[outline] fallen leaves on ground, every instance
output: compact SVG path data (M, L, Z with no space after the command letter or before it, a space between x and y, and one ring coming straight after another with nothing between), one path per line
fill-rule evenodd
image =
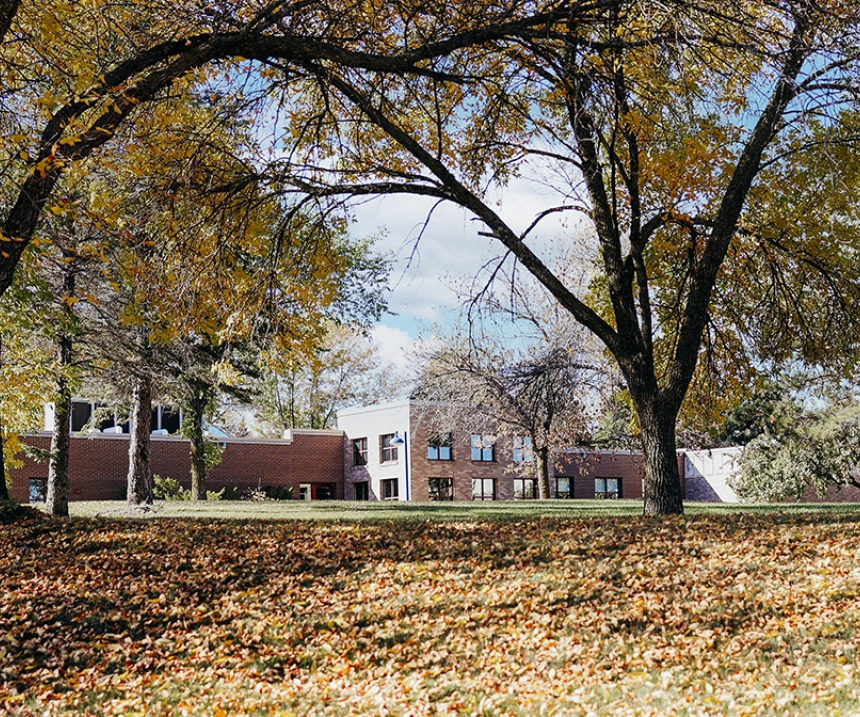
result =
M544 715L775 715L860 713L860 520L855 515L720 515L664 520L633 518L476 523L410 522L373 523L132 521L31 519L0 528L0 709L13 715Z

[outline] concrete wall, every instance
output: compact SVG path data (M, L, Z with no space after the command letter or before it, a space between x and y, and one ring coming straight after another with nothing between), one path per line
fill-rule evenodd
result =
M739 503L739 498L728 484L728 480L735 471L735 461L743 451L742 447L731 447L707 450L693 451L684 451L684 456L686 479L686 491L685 496L687 500L696 501L731 503Z
M412 498L411 487L406 480L410 470L409 455L413 448L410 434L410 401L401 401L353 409L345 409L338 412L338 427L346 436L343 456L345 496L347 500L355 499L360 486L366 486L369 500L382 499L382 481L395 480L398 487L398 500L405 501ZM397 433L407 444L398 448L396 459L383 462L380 444L381 436ZM356 465L353 454L353 441L367 439L367 465Z
M280 486L293 489L294 496L298 498L301 484L325 484L337 498L343 498L343 466L344 434L339 431L293 430L282 440L235 438L221 439L224 449L222 460L212 471L206 489L236 488L240 492L250 488ZM69 462L70 480L69 500L117 500L125 497L128 466L129 434L95 434L71 437ZM190 487L190 449L188 440L172 436L152 436L151 451L151 466L153 474L176 479L186 487ZM12 482L11 495L20 502L29 502L29 484L31 478L46 480L48 475L48 461L37 462L21 455L23 466L9 471ZM25 443L47 450L50 445L50 432L22 437Z

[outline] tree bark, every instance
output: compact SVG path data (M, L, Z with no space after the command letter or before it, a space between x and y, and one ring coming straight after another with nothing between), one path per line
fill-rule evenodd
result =
M153 503L154 495L153 479L150 464L150 445L152 398L152 378L144 372L136 378L132 398L131 431L127 495L127 500L130 505L149 505Z
M683 493L678 466L676 447L676 423L677 413L665 409L659 402L651 402L647 409L638 412L644 453L644 515L664 515L683 514Z
M5 501L9 499L9 494L6 482L5 457L3 447L4 443L3 439L2 416L2 411L0 411L0 501ZM0 370L2 370L2 337L0 337ZM0 407L2 407L2 395L0 395Z
M549 459L549 450L548 446L544 446L536 450L537 456L538 486L538 499L550 499Z
M204 425L204 414L206 401L204 397L198 394L191 403L190 419L191 425L188 434L190 440L191 468L191 499L197 501L206 499L206 470Z
M49 513L56 517L68 517L69 467L70 429L71 404L72 400L71 389L66 371L72 362L72 340L68 334L62 333L58 340L58 355L59 363L56 390L53 430L50 449L49 470L46 500L46 507Z

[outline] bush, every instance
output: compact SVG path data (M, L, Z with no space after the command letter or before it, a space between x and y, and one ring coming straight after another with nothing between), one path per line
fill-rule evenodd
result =
M292 500L294 491L292 487L282 486L268 486L263 488L264 491L267 497L272 500Z
M158 475L153 475L154 485L154 495L155 499L169 501L190 500L191 494L190 490L184 489L177 480L167 477L163 478Z

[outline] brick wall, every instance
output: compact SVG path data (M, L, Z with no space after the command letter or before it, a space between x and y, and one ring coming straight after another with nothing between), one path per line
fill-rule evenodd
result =
M432 430L432 422L412 419L412 431L410 481L413 500L427 500L429 496L429 484L431 478L449 478L453 480L454 500L472 500L472 478L491 478L495 480L496 499L502 500L514 498L514 477L535 478L534 473L521 474L513 460L513 437L506 435L500 436L495 446L495 460L491 462L471 461L471 433L462 430L453 432L452 460L430 460L427 455L428 437ZM583 456L579 451L558 454L551 469L550 490L555 493L555 477L566 477L570 479L573 499L593 499L595 495L595 478L618 478L621 482L621 497L635 499L643 498L644 463L642 453L627 451L586 452ZM684 481L684 456L679 454L678 463L683 489Z
M428 437L432 431L425 420L420 417L414 417L412 423L412 443L410 447L412 496L414 500L429 500L430 478L449 478L453 481L453 500L472 500L472 480L476 478L491 479L495 481L496 499L513 499L513 475L510 471L511 463L509 440L500 439L495 446L494 461L471 461L471 433L466 431L452 431L452 460L429 460L428 455Z
M860 489L850 485L839 488L830 485L824 498L819 497L814 487L810 486L804 493L800 502L809 503L819 503L823 502L832 503L849 503L860 502Z
M210 491L232 486L241 491L250 488L280 486L292 488L297 498L301 482L331 485L335 498L343 498L343 457L344 435L337 431L293 431L287 440L242 439L228 438L223 441L225 447L221 462L211 472L207 485ZM70 500L116 500L125 498L128 465L129 435L98 434L94 436L73 436L70 442L69 468L70 476ZM188 440L170 436L153 436L151 444L151 466L153 474L176 479L185 487L190 487L190 449ZM9 470L12 483L11 496L21 502L28 502L30 478L48 479L48 462L36 462L22 454L23 467ZM50 445L50 433L22 437L25 443L47 450Z

